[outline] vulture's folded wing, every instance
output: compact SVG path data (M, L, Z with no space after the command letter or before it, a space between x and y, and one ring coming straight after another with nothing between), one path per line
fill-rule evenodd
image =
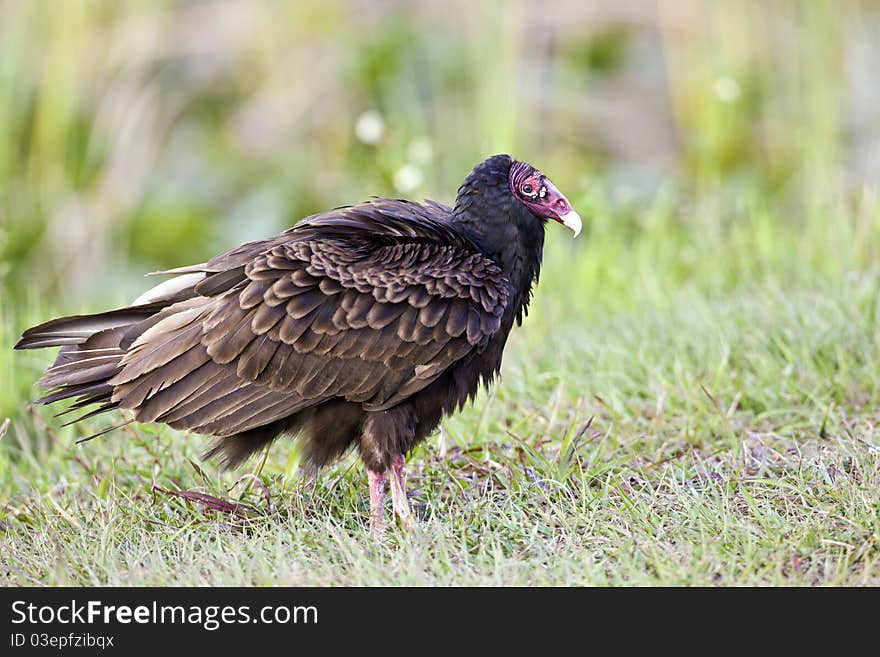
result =
M329 398L338 397L363 404L367 410L385 410L432 383L453 363L483 348L500 328L511 285L494 262L462 242L452 240L424 221L417 232L384 216L351 219L353 208L337 222L307 221L278 239L226 254L226 269L211 261L205 266L206 278L194 288L201 296L187 302L140 335L123 359L121 371L110 382L114 387L113 399L122 407L134 409L139 420L162 420L176 427L227 436L282 418Z

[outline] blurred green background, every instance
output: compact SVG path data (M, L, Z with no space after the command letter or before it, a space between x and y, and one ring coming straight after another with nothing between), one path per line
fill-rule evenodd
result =
M690 285L716 296L753 281L803 282L876 266L878 253L877 183L880 160L880 7L877 2L698 2L332 2L10 1L0 2L0 297L6 346L26 324L56 312L92 311L131 299L145 288L144 272L203 260L221 249L276 232L308 214L380 194L452 201L459 182L475 163L495 152L509 152L542 168L588 220L585 236L573 247L554 236L546 268L577 272L579 283L558 291L537 311L551 314L554 303L583 320L646 302L660 307ZM12 383L24 362L43 363L5 354L2 359L1 417L15 413L32 382Z

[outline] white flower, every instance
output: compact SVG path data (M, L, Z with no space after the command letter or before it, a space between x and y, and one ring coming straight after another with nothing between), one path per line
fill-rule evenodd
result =
M397 169L394 174L393 183L396 189L400 192L409 192L416 188L422 183L423 177L422 170L412 164L407 164Z
M714 83L714 92L719 101L726 103L731 103L736 101L741 95L741 88L739 84L734 78L727 76L723 76L716 79Z
M426 136L421 136L413 139L408 146L408 159L420 165L425 165L431 162L433 158L433 147L430 138Z
M380 114L374 110L367 110L360 115L356 121L355 128L355 133L357 137L362 143L373 145L379 142L384 132L384 122Z

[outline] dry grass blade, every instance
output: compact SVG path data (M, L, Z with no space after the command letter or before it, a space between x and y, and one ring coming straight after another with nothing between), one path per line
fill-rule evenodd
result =
M152 489L157 492L177 497L191 501L201 505L207 509L233 515L240 515L244 512L256 513L258 510L251 506L237 502L230 502L214 496L194 491L174 491L155 486Z

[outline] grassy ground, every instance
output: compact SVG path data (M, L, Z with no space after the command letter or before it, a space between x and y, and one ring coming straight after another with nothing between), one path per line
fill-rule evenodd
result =
M880 584L880 437L877 433L880 275L857 235L876 237L876 206L840 212L836 242L815 232L790 233L783 218L756 211L749 237L708 236L688 229L687 214L668 219L668 204L661 203L630 218L639 225L637 240L618 242L619 230L603 234L601 218L576 248L551 226L548 261L532 315L510 341L501 384L446 424L443 432L412 454L408 486L421 520L411 534L392 531L380 546L366 536L366 475L352 457L314 479L301 476L287 441L275 445L259 477L221 472L199 459L204 439L137 424L76 448L71 440L102 425L61 430L46 411L20 412L3 440L0 570L4 584L302 585L306 584ZM8 382L3 394L24 397L48 354L9 352L15 332L47 309L4 313L0 361ZM162 491L196 491L242 505L234 515ZM825 260L806 268L813 248L825 254ZM671 265L690 261L687 271Z

